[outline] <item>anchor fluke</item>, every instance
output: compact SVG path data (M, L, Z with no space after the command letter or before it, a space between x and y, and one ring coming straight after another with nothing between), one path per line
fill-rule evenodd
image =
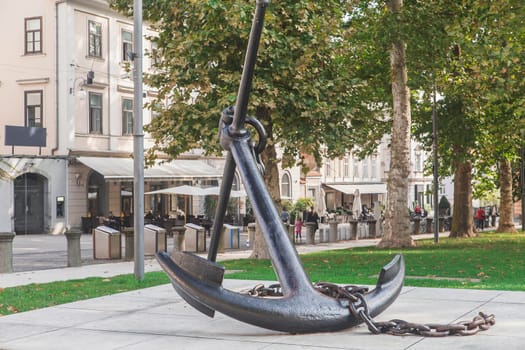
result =
M200 257L186 252L174 252L172 256L161 251L157 256L158 261L169 277L176 291L189 303L208 316L213 317L215 310L244 322L272 330L294 333L305 333L335 331L352 327L363 322L361 318L350 313L348 300L335 298L324 295L314 288L311 284L288 292L283 297L275 298L254 297L234 292L221 286L223 269L218 265ZM402 288L404 277L404 264L402 256L398 255L388 264L383 268L376 288L364 296L370 316L377 315L386 308L396 299ZM205 280L206 276L210 276L211 280Z
M157 254L157 259L163 268L167 273L175 289L183 299L195 308L204 314L210 317L214 317L215 310L209 307L177 282L177 277L186 274L191 275L193 279L200 281L214 287L220 287L224 276L224 268L209 260L203 259L196 255L186 252L173 252L171 257L163 251Z

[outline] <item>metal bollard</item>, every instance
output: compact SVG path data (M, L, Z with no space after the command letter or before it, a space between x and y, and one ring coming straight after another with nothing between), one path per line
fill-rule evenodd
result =
M81 266L81 256L80 239L82 234L80 228L75 228L69 229L64 233L67 239L67 267L76 267Z

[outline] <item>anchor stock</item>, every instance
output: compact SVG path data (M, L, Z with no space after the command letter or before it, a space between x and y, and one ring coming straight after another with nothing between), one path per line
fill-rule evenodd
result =
M335 331L352 327L363 322L363 318L349 311L350 300L324 295L314 288L281 222L279 214L265 185L258 162L258 156L264 146L265 134L264 129L258 121L246 115L250 87L254 69L258 45L262 29L267 0L257 0L255 13L235 108L224 112L220 124L220 139L222 147L228 152L212 234L208 260L187 252L173 252L171 256L163 252L157 254L158 261L169 277L175 289L189 304L210 317L217 311L244 322L273 330L295 333L305 333ZM225 211L237 167L244 184L269 252L283 295L276 298L254 297L222 288L224 268L215 263L219 239L222 232ZM398 296L403 285L405 269L403 257L398 255L382 269L376 288L362 297L370 317L376 316L389 306ZM245 123L252 124L263 141L256 145L252 143L250 133L245 127Z

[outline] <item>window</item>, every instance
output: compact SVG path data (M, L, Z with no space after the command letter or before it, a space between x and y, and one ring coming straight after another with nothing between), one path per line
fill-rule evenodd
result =
M88 21L88 25L89 37L88 41L89 43L88 52L88 56L102 58L102 24L92 21Z
M122 106L122 134L125 135L131 135L133 132L133 100L129 99L123 99Z
M354 169L353 173L353 177L359 177L359 162L358 158L354 158L353 161Z
M26 91L24 101L25 99L25 127L42 127L43 107L42 109L43 100L42 102L43 93L42 89L37 91Z
M377 156L375 155L374 154L371 158L371 172L370 177L373 178L377 178Z
M123 30L122 33L122 60L125 61L131 61L132 59L132 52L133 48L132 39L132 33L128 31Z
M345 157L343 160L343 176L345 177L349 177L349 161L348 157Z
M281 179L281 196L290 198L291 196L291 185L290 176L288 173L284 173Z
M95 134L102 134L102 94L89 92L89 132Z
M332 176L332 169L330 160L327 160L325 165L325 169L326 175L327 177Z
M417 150L415 153L415 171L422 171L423 166L422 165L422 155L420 150Z
M36 17L34 18L25 18L25 54L42 53L42 17Z
M368 158L365 158L363 162L362 169L362 178L367 178L369 177L368 172Z

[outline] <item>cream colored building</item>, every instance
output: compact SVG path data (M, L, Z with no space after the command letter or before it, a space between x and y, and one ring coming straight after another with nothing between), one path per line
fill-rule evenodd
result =
M0 182L0 194L5 200L0 211L0 231L22 233L63 233L68 226L80 226L88 216L132 214L133 167L130 155L133 151L133 84L129 70L133 48L133 22L110 10L106 0L22 0L3 2L0 14L0 27L4 34L0 40L6 49L0 60L0 105L2 105L0 129L0 167L6 174ZM145 191L184 184L204 186L217 185L222 173L220 160L204 160L196 150L171 163L156 166L145 171ZM197 212L202 204L192 200L162 196L146 196L145 209L166 212L184 206L191 212ZM151 67L151 59L146 55L143 63L145 72ZM143 47L147 53L153 50L151 43L144 39ZM145 102L154 97L154 91L146 90ZM144 110L144 124L151 120L150 111ZM145 36L153 33L146 25L143 30ZM145 136L145 149L151 144L151 140Z
M110 10L106 0L19 0L2 2L0 14L0 28L4 34L0 40L5 49L0 59L0 169L6 174L0 181L0 196L4 199L0 211L0 232L61 234L68 228L86 224L89 217L132 214L133 168L130 155L133 151L133 84L130 73L133 30L133 21ZM365 201L384 203L386 175L389 159L385 140L375 156L361 161L351 155L338 160L326 160L324 166L303 176L298 168L280 169L281 198L294 202L301 197L313 197L321 214L327 209L344 206L352 201L355 188L359 188ZM222 176L223 158L206 158L196 149L169 163L145 170L145 192L185 184L205 187L218 185ZM145 199L145 209L165 213L185 208L190 215L202 212L203 200L180 196L148 195ZM413 200L421 200L420 187L429 183L414 164L412 187L416 185ZM156 93L145 86L145 102L151 101ZM146 53L154 50L150 41L144 40L143 46ZM150 111L144 110L144 124L150 123L152 116ZM151 58L145 55L143 69L151 69ZM148 27L143 26L144 35L155 35ZM151 145L152 140L145 136L145 149ZM237 176L234 189L239 189L241 183ZM417 159L418 151L414 147L412 159ZM241 213L246 209L241 200Z

